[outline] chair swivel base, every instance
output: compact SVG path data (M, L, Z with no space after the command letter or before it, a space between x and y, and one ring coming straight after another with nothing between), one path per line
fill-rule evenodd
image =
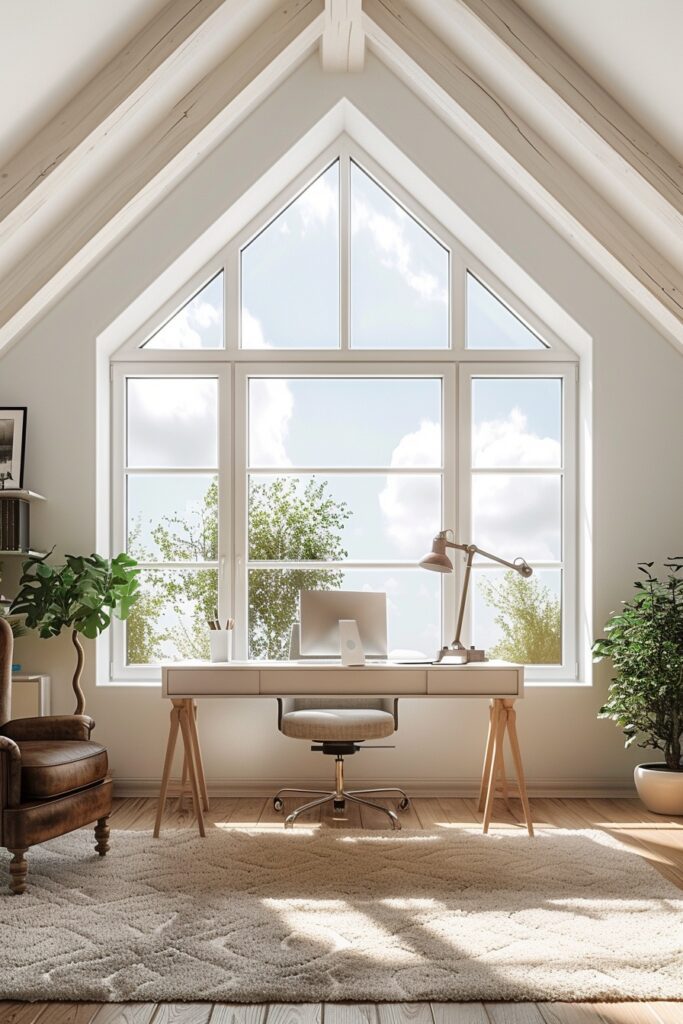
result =
M398 809L403 812L409 808L410 801L406 793L398 787L382 787L359 790L345 790L344 785L343 757L338 754L335 761L336 787L334 791L325 791L287 787L280 789L273 799L273 808L277 813L284 809L283 794L306 794L318 797L293 810L285 819L285 828L292 828L298 817L307 811L332 801L335 813L343 811L347 800L376 809L388 816L394 830L401 829L401 824L395 812L379 804L363 798L368 795L396 793L400 795Z

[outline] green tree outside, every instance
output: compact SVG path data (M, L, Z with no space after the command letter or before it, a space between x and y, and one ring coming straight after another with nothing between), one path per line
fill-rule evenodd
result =
M324 561L345 559L347 553L341 542L343 526L352 513L344 502L336 502L328 493L326 482L311 478L301 491L299 478L286 477L263 483L252 483L249 495L249 558L256 560L285 560ZM207 620L212 619L217 602L217 570L201 569L192 571L147 570L138 602L127 623L127 654L129 664L147 664L161 661L163 644L171 642L182 658L209 658ZM251 658L283 659L287 657L290 627L296 618L299 589L334 589L342 586L342 571L313 568L296 570L262 569L252 570L249 582L249 648ZM201 508L188 517L164 516L151 533L160 555L154 560L140 540L140 523L135 526L129 540L129 552L141 562L155 560L174 562L216 560L218 548L218 486L214 480L206 492ZM188 606L193 609L189 625L185 625ZM163 624L162 616L172 624Z
M479 582L480 590L487 604L496 610L495 622L501 631L501 639L489 651L490 656L504 660L524 664L560 664L562 660L561 609L560 602L547 587L535 577L525 579L513 571L507 571L498 583L485 579Z

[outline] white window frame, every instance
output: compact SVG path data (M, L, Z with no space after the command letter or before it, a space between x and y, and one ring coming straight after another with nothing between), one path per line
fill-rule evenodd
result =
M272 475L300 475L314 472L319 475L392 475L441 475L441 514L444 520L455 515L456 382L455 367L447 363L435 364L423 369L412 363L396 361L355 365L347 363L312 363L243 364L236 369L235 408L235 436L244 431L244 441L237 446L234 483L235 503L235 534L237 541L235 557L235 617L240 628L236 629L235 639L237 656L246 659L248 648L248 573L250 568L299 568L303 566L348 570L361 568L371 570L407 569L417 565L409 560L389 559L366 560L348 559L340 562L306 563L284 560L276 562L252 562L248 557L248 476L255 468ZM441 379L442 464L426 467L407 467L394 471L385 467L350 466L338 467L249 467L248 462L248 382L254 378L315 378L336 377L354 379L381 378L420 379ZM441 590L441 616L442 632L446 614L452 614L452 596L446 587Z
M561 604L562 610L562 662L559 666L526 665L525 682L564 682L578 680L580 673L578 638L578 540L577 533L578 515L577 460L577 363L556 363L551 366L541 366L536 362L501 361L461 365L459 375L459 485L458 518L460 539L477 544L477 538L472 535L472 478L477 471L472 468L472 380L476 378L556 378L562 381L561 466L552 468L520 467L482 468L481 473L530 474L547 474L561 478L561 529L562 549L560 562L547 563L527 559L532 567L558 569L562 572ZM464 620L464 634L471 637L473 597L471 592ZM474 568L495 567L496 563L477 557ZM526 559L525 551L516 554Z
M124 550L127 538L127 476L146 474L171 475L217 473L219 490L218 505L218 549L216 562L150 563L150 567L188 569L217 568L218 574L219 616L227 618L233 600L230 553L232 546L232 484L231 467L234 463L234 441L232 429L232 368L225 363L203 364L194 368L191 364L157 359L144 363L113 365L111 374L112 392L112 511L111 515L112 549ZM126 466L126 403L128 378L154 378L216 377L218 386L218 408L217 467L136 467L132 470ZM110 681L160 681L159 666L126 665L125 624L114 617L110 631Z
M219 385L219 616L233 615L238 621L234 655L244 657L247 649L246 596L246 383L249 376L441 376L444 381L442 418L444 466L443 527L455 527L459 536L469 538L470 468L469 382L474 374L562 376L564 401L563 446L566 461L563 491L563 534L565 571L563 578L563 667L527 668L527 682L557 683L578 681L586 667L580 663L577 604L579 570L576 533L578 520L577 407L579 357L547 324L438 222L436 218L345 134L275 196L266 207L143 323L111 357L112 503L110 518L111 550L122 550L125 542L125 494L124 485L125 377L130 376L218 376ZM363 168L449 251L449 348L432 349L354 349L349 347L349 237L344 228L349 222L349 162L351 158ZM340 347L335 349L242 349L240 345L240 251L336 159L340 160ZM224 284L224 348L207 350L148 350L139 346L221 270ZM550 346L539 350L466 349L466 283L469 270ZM108 655L111 682L159 682L160 669L125 666L122 626L117 623L98 643L110 644ZM442 630L444 642L450 642L462 577L461 561L456 559L455 586L451 576L442 589ZM446 394L454 395L449 408Z

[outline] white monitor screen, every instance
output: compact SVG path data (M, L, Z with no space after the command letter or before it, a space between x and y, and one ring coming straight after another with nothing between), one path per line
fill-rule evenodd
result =
M302 656L335 657L340 655L339 620L352 619L357 622L363 650L366 655L372 657L387 657L387 629L386 594L381 592L325 591L302 591L300 593L300 648Z

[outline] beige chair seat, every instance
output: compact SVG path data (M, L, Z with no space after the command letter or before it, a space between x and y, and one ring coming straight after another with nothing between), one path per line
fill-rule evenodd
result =
M282 715L280 727L283 734L292 738L305 739L317 741L357 741L382 738L392 735L395 729L394 716L387 711L363 708L317 708L313 709L291 711Z

